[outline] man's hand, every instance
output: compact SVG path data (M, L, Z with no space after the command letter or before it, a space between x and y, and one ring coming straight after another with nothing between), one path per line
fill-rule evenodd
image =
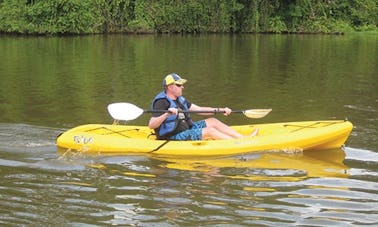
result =
M224 108L223 109L225 117L226 116L230 115L232 111L230 108L226 107Z
M172 115L177 115L178 113L178 109L176 108L169 108L168 111L169 114Z

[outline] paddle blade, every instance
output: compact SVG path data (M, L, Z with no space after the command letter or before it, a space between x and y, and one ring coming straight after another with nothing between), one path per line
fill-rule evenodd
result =
M251 110L247 110L243 111L243 113L246 117L251 118L261 118L265 116L270 112L273 110L271 109L249 109Z
M108 111L112 118L116 120L122 120L126 121L133 120L137 118L141 115L143 114L144 110L130 103L113 103L108 105Z

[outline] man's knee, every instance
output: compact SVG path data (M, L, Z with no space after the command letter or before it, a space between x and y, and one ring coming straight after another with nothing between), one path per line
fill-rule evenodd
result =
M212 137L216 135L217 131L216 129L211 126L207 126L209 127L203 128L202 133L203 135L201 136L208 137Z
M217 124L219 124L220 121L218 119L211 117L213 118L208 118L206 119L206 123L207 127L211 127Z

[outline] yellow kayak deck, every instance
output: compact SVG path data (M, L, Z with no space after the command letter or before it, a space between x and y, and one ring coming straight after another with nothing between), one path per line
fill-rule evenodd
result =
M259 135L252 137L247 136L241 139L219 140L180 141L156 140L154 131L145 126L118 125L100 124L89 124L76 127L69 130L57 137L57 147L84 152L108 154L149 153L158 155L181 156L219 156L234 155L259 151L294 150L324 150L328 149L339 148L344 144L351 132L353 125L348 121L343 121L309 121L245 125L231 126L241 134L248 135L257 128L259 129Z

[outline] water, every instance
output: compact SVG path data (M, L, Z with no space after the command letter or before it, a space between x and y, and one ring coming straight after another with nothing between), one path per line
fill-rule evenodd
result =
M93 226L114 225L161 226L194 225L331 226L378 225L377 207L378 174L377 71L378 48L377 35L366 35L338 36L217 35L199 36L124 36L120 35L75 37L0 37L0 73L1 77L0 98L0 173L2 181L0 188L0 224L5 225L46 225ZM262 119L253 120L237 115L228 117L218 116L223 121L233 124L348 118L356 125L344 149L315 152L268 152L224 158L198 159L194 160L162 157L129 155L119 156L88 155L57 150L55 143L56 136L69 128L85 123L112 123L106 111L106 104L121 101L133 103L147 109L154 94L160 90L162 77L173 70L188 79L184 92L194 103L213 106L228 106L234 109L273 108L272 112ZM138 118L129 124L146 124L149 115Z

